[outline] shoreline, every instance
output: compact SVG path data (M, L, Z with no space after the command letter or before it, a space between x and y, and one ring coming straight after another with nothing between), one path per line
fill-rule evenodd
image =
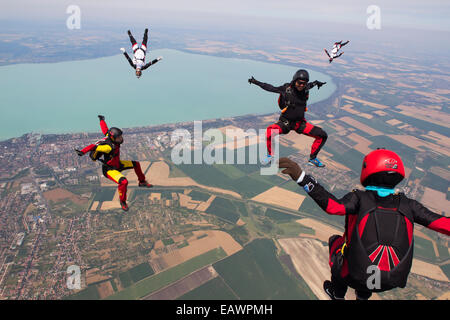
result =
M165 122L153 124L128 126L124 125L123 128L128 130L142 128L149 129L161 126L171 126L182 123L193 123L193 121L206 121L223 120L235 118L247 117L251 115L260 116L279 114L278 107L274 102L274 108L275 112L270 112L262 111L261 113L257 113L249 111L249 113L233 115L228 115L221 117L211 117L192 119L181 121ZM152 51L161 50L170 50L185 54L199 56L204 56L230 60L236 60L261 63L268 63L274 65L278 65L286 67L294 67L293 63L289 63L282 61L275 62L273 61L264 61L257 59L252 59L248 57L242 57L238 56L234 57L217 55L198 52L193 52L188 50L180 49L164 48L166 49L157 49ZM13 139L18 139L28 135L54 136L63 135L86 134L94 134L98 131L94 129L93 130L83 131L65 131L59 130L54 132L50 131L33 131L25 132L20 135L16 135L8 137L0 137L0 143L7 142ZM84 59L59 61L51 63L47 62L12 64L1 66L0 68L5 67L23 65L36 65L45 64L52 65L60 63L72 62L89 61L97 60L112 57L117 55L107 55L93 59ZM327 100L333 97L338 89L333 77L323 71L317 71L306 66L305 68L310 71L320 73L328 77L331 81L329 80L335 87L331 93L330 92L326 98L320 98L309 105L313 105L318 103L322 103Z

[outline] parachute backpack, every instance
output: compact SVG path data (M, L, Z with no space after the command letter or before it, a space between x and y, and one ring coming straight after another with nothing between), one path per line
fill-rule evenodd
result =
M367 192L358 192L362 206L358 215L357 221L345 254L348 264L350 281L349 285L356 289L369 290L375 292L380 292L392 289L397 287L404 288L412 265L414 244L413 233L413 218L407 209L404 210L406 197L401 193L393 196L397 204L395 208L385 208L377 205L375 195ZM374 277L379 276L378 281Z
M398 287L405 287L412 263L414 242L413 237L413 217L407 206L406 197L402 193L394 195L395 208L385 208L378 205L375 194L360 191L356 193L359 197L361 205L354 230L350 237L346 254L349 270L349 274L355 288L368 289L375 292L379 292ZM382 149L376 149L364 157L360 181L363 186L375 185L390 188L394 188L405 176L404 166L400 157L393 151ZM380 280L377 287L369 288L368 279L379 272Z

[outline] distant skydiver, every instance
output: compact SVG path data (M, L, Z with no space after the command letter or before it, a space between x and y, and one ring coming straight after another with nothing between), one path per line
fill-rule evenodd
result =
M287 158L280 158L278 167L284 169L282 173L290 175L327 214L345 216L345 231L343 235L332 235L329 239L329 263L331 270L331 281L327 280L323 283L324 290L332 300L343 300L349 286L356 290L356 299L365 300L369 299L373 292L381 292L397 288L404 288L412 265L414 244L414 222L443 234L450 235L450 218L430 211L417 201L409 198L404 194L395 192L395 186L405 178L405 169L401 159L396 153L383 149L377 149L366 155L363 161L360 179L361 184L365 187L365 191L355 190L338 199L317 182L313 177L308 175L293 161Z
M128 29L128 33L132 46L133 54L133 59L131 59L124 48L119 49L125 56L131 66L136 70L136 74L137 78L140 78L142 74L142 71L146 69L150 66L156 63L162 59L162 57L159 57L146 64L145 63L145 59L147 48L148 33L148 29L145 29L143 40L140 47L137 42Z
M100 160L103 164L102 168L104 176L118 184L118 188L121 208L125 211L128 211L128 206L126 202L128 181L121 171L133 168L138 178L138 186L150 188L152 185L148 183L141 169L140 163L138 161L120 160L120 146L123 142L122 130L115 127L108 128L103 116L99 114L100 126L101 130L105 137L94 144L92 144L80 150L75 149L75 151L80 157L89 152L90 152L90 157L93 161Z
M328 55L329 59L329 63L330 63L335 59L341 56L344 52L342 52L338 54L339 50L349 42L349 40L343 43L342 44L342 40L338 42L335 42L331 51L331 56L325 48L324 50L327 55Z
M263 164L269 164L272 160L273 153L272 149L271 140L273 135L289 133L291 130L295 130L298 134L303 134L315 138L311 150L309 164L319 167L325 167L317 158L319 152L327 140L327 133L322 129L307 122L304 117L304 114L307 109L307 101L309 97L309 90L316 86L319 88L327 82L314 81L309 83L309 73L305 70L301 69L296 72L293 77L291 82L278 87L275 87L269 84L260 82L252 77L247 81L251 84L255 84L267 91L279 94L278 103L279 107L282 111L278 122L267 127L266 136L266 140L268 152L268 156L263 162Z

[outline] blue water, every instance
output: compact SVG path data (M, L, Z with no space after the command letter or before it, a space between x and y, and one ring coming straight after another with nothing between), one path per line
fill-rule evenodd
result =
M118 127L131 127L236 116L253 113L261 114L279 111L276 94L267 92L254 85L248 84L247 79L252 75L258 80L276 85L280 85L290 80L297 69L296 67L232 58L225 58L193 54L167 49L148 51L147 61L158 56L163 56L163 60L143 72L143 76L139 79L135 78L134 71L122 55L89 60L52 63L12 65L0 67L0 140L16 137L29 132L49 133L98 132L98 114L105 115L108 123ZM311 80L319 80L328 82L319 91L315 88L310 91L309 104L328 98L337 88L329 76L309 69Z

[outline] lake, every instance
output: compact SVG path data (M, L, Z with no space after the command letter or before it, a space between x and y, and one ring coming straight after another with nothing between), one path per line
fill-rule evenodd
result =
M252 75L258 80L277 86L290 81L296 70L305 66L295 67L235 58L225 58L196 54L192 54L170 49L148 51L146 60L149 61L158 56L163 56L163 60L143 71L143 75L139 80L122 54L97 59L65 62L10 65L0 67L0 140L17 137L30 132L47 133L98 132L98 114L105 114L108 125L120 127L132 127L236 116L253 113L262 114L279 111L277 104L278 95L267 92L254 85L249 85L247 81ZM315 88L310 91L310 104L327 98L337 89L330 76L309 69L311 82L317 79L328 83L319 90Z

